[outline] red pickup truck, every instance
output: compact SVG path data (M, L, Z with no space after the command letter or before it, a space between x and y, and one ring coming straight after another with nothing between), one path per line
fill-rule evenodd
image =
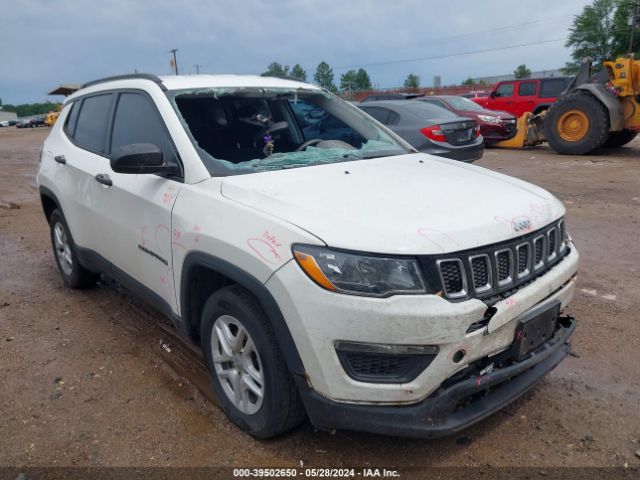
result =
M499 82L488 97L480 97L470 99L483 107L492 110L506 111L518 117L522 116L526 112L531 112L535 114L547 109L567 87L573 77L548 77L550 78L513 80Z

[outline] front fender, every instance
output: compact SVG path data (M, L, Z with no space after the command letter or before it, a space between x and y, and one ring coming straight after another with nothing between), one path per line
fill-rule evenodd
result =
M621 102L609 92L606 86L601 83L586 83L576 87L576 90L583 90L589 93L595 97L606 107L609 114L610 122L610 131L619 131L625 128L624 127L625 121Z

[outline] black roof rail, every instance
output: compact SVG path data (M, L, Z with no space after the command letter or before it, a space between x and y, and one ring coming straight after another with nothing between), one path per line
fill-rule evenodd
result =
M159 85L160 88L165 91L167 90L162 81L159 77L153 74L143 73L135 73L131 74L126 74L107 77L91 81L83 84L81 88L84 88L98 84L118 80L141 79L149 80L154 82Z

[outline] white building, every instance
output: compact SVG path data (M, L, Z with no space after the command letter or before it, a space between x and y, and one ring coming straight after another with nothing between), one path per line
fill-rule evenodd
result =
M3 121L15 119L17 118L17 116L15 112L7 112L0 109L0 121Z

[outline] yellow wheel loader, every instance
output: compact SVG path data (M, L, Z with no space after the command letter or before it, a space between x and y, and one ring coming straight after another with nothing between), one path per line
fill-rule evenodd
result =
M538 144L545 140L557 153L578 155L587 154L600 147L617 148L631 141L640 130L640 60L635 60L631 57L622 57L613 62L604 62L604 69L592 76L591 68L593 59L585 58L576 77L558 99L547 111L537 115L527 113L518 119L517 135L512 139L498 143L496 146L504 148L519 148Z
M45 125L51 127L54 125L58 118L60 114L62 108L62 104L58 105L55 111L52 111L48 112L45 118Z

